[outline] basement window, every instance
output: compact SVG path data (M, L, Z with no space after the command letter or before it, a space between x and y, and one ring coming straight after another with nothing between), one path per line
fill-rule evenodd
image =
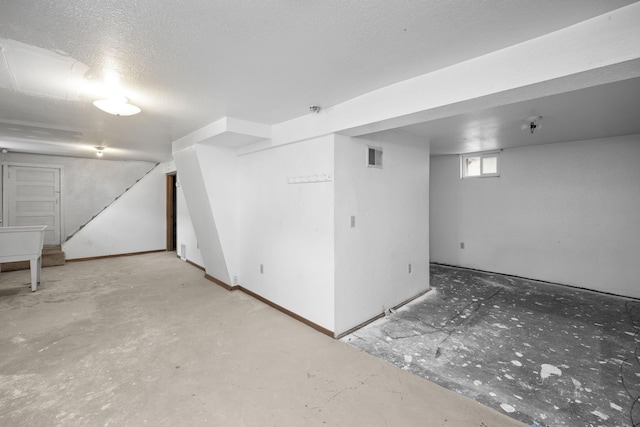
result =
M382 168L382 152L383 154L382 148L368 146L367 149L367 166L369 167Z
M466 154L460 155L461 163L461 178L484 177L499 177L499 151L494 151L492 152L487 152Z

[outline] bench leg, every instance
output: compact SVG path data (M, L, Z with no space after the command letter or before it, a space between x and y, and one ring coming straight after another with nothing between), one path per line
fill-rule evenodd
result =
M34 293L36 291L38 282L39 282L39 259L31 259L30 262L31 284L31 289Z

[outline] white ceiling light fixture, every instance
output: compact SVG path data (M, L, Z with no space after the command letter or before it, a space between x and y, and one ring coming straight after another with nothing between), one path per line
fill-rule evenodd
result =
M105 147L101 145L95 147L96 151L96 155L99 157L102 157L104 153Z
M93 104L95 106L106 113L118 116L129 116L137 114L141 112L141 109L137 106L133 104L129 103L128 98L121 96L116 97L98 100L94 101Z
M526 123L521 126L522 131L523 130L529 130L532 135L536 129L540 129L542 127L539 123L539 121L543 118L540 116L531 116L526 119Z

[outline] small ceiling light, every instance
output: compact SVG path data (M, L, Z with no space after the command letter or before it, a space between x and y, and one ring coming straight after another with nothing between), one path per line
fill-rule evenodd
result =
M529 130L532 135L536 129L541 129L541 125L538 123L541 119L543 117L539 116L530 116L530 117L526 119L526 123L521 126L522 131L523 130Z
M117 97L93 101L94 106L107 113L118 116L128 116L137 114L141 112L140 108L128 102L128 99L124 96L120 97Z
M104 152L105 147L103 146L97 146L95 147L96 151L96 155L99 157L102 157Z
M111 88L118 88L120 84L120 76L118 72L111 68L104 68L102 69L104 81L107 86Z

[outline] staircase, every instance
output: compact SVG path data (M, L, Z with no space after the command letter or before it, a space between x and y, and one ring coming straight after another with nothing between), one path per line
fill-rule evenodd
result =
M55 266L65 265L65 253L62 251L61 246L44 246L42 253L42 267ZM19 262L2 263L0 271L5 272L5 271L26 270L30 268L30 261L17 261Z

